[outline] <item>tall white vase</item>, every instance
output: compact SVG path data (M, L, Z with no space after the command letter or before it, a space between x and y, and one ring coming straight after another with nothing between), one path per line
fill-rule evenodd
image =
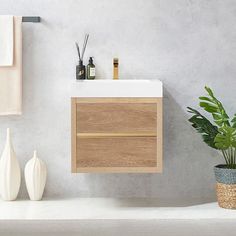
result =
M1 157L0 164L0 192L3 200L10 201L15 200L17 197L19 191L21 180L21 175L19 163L16 157L12 144L10 134L10 130L8 127L7 131L7 135L5 147Z
M34 153L33 158L28 161L25 167L25 177L26 185L30 199L36 201L41 200L42 198L46 182L47 175L47 171L45 163L37 157L37 153L35 150Z

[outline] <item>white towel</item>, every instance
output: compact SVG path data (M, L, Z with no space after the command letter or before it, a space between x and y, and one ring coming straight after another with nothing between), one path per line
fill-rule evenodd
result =
M11 66L0 67L0 115L17 115L22 114L22 17L18 16L14 18L14 42L13 65Z
M13 24L13 16L0 16L0 66L12 66L13 64L13 42L14 37Z

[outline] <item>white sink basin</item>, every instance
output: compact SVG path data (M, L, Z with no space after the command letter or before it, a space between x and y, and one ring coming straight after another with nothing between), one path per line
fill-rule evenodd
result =
M71 89L72 93L72 97L163 97L163 86L161 80L84 80L82 81L77 81L73 83Z

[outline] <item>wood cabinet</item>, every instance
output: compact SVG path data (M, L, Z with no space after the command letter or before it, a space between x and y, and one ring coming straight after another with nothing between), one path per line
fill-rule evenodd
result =
M162 168L162 98L78 98L74 97L71 99L72 121L72 172L111 172L142 173L161 172Z

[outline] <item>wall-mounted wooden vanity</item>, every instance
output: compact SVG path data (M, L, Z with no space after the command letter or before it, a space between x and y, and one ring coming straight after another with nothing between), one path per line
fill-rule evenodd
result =
M71 98L72 122L72 173L78 172L123 173L149 173L162 171L162 83L159 81L142 81L137 80L115 81L86 81L78 82L76 86L77 90L74 97Z

